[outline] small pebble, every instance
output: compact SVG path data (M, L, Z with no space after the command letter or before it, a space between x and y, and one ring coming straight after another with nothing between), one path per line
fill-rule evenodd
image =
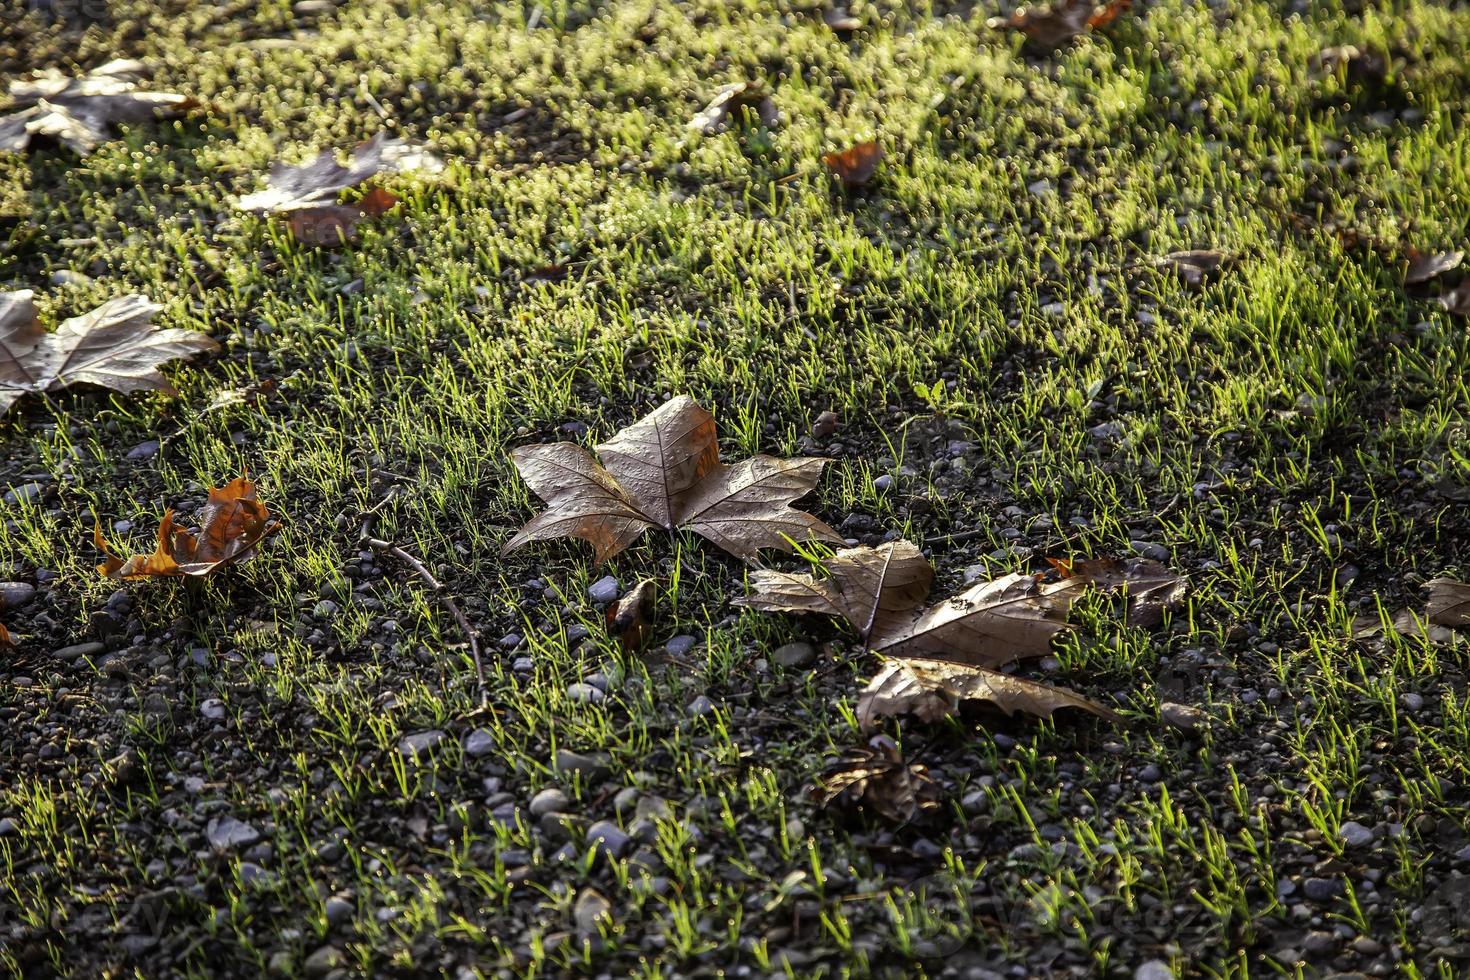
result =
M686 713L692 717L700 717L708 714L714 711L714 704L706 695L701 695L697 697L686 706Z
M1350 821L1342 824L1339 829L1339 836L1343 843L1349 847L1358 848L1370 845L1374 839L1374 834L1371 829L1356 821Z
M1150 960L1140 965L1134 972L1134 980L1174 980L1176 974L1164 960Z
M553 787L541 790L530 801L528 809L532 816L539 818L549 813L557 813L564 812L570 805L570 801L564 792L559 789Z
M569 685L566 689L566 694L569 699L578 703L594 704L602 702L606 696L603 691L592 685L586 683L578 682Z
M572 912L573 921L579 934L585 937L597 935L601 924L611 918L612 904L593 888L584 888L575 901Z
M665 644L665 650L670 656L681 657L689 653L693 648L697 641L694 636L686 635L680 635L672 638Z
M599 854L615 858L621 858L631 844L631 838L614 823L605 820L596 822L588 829L587 838L589 846Z
M1160 705L1160 716L1165 723L1176 729L1188 732L1195 732L1203 725L1207 718L1206 714L1196 707L1170 702L1165 702Z
M398 748L401 755L408 758L412 758L429 753L443 738L445 733L439 730L430 730L407 736L400 740Z
M210 698L200 703L200 713L205 719L216 720L223 719L226 714L226 708L222 700L215 698Z
M781 646L771 653L770 659L776 663L788 669L796 669L808 667L814 663L816 655L815 649L811 644L803 642L796 642Z
M463 744L463 750L466 755L473 757L481 757L492 751L495 746L495 740L489 731L481 728L471 731L466 737Z
M23 582L5 582L0 584L0 608L13 609L25 605L35 596L36 590L34 586Z
M587 591L589 598L595 603L607 603L616 600L619 596L619 586L617 578L610 575L602 578L592 584Z

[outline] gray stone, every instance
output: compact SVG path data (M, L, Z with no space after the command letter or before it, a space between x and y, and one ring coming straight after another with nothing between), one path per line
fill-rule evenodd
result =
M68 662L83 658L98 656L106 651L105 644L93 641L55 649L52 654L56 659Z
M157 455L160 449L160 442L156 440L147 440L126 451L125 458L131 460L139 461L151 459Z
M1140 965L1134 972L1134 980L1174 980L1176 974L1164 960L1150 960Z
M1170 560L1171 554L1167 548L1159 544L1145 541L1133 541L1130 546L1134 553L1144 558L1160 562L1166 562Z
M1182 731L1194 732L1204 725L1208 717L1203 711L1196 707L1170 702L1165 702L1160 705L1160 717L1169 726Z
M1342 824L1339 829L1339 836L1343 843L1352 848L1366 847L1374 841L1375 835L1371 829L1356 821L1349 821Z
M586 779L603 779L611 773L610 757L603 753L590 753L584 754L562 749L557 752L555 759L555 770L564 773L579 773Z
M612 906L607 899L594 889L584 888L575 901L572 912L573 921L578 932L585 937L598 935L600 925L611 919Z
M226 707L221 699L211 698L200 703L200 713L204 718L212 720L219 720L224 718L226 714Z
M685 707L686 713L692 717L700 717L708 714L714 711L714 704L706 695L699 695Z
M466 737L463 744L463 752L472 757L479 757L487 754L495 748L495 740L490 732L482 728L471 731Z
M571 805L567 795L559 789L550 787L542 790L532 797L528 808L531 815L538 818L548 813L563 812Z
M1406 709L1417 712L1424 706L1424 698L1417 693L1410 692L1403 695L1401 701ZM4 589L1 585L0 589Z
M523 637L519 634L513 632L505 635L497 642L502 649L513 650L520 646L523 641Z
M34 502L44 491L44 484L37 482L28 482L11 488L3 495L3 501L6 505L15 506L19 504Z
M405 757L412 758L429 753L444 737L445 733L440 730L430 730L406 736L400 740L398 747L400 754Z
M1159 782L1162 777L1162 773L1159 767L1154 764L1148 764L1138 773L1138 777L1141 782L1151 784Z
M309 977L324 977L335 970L343 967L347 963L344 955L335 946L327 945L319 948L307 957L303 965L304 974Z
M893 483L893 479L891 475L887 474L883 474L874 479L873 483L874 489L880 492L885 492L890 489Z
M35 596L36 590L34 586L28 583L20 582L2 582L0 586L0 608L14 608L25 605Z
M351 900L351 896L347 894L329 896L324 905L324 913L330 927L340 927L354 918L356 910L355 904Z
M316 603L313 609L313 616L320 619L330 618L336 615L340 610L340 606L335 602L329 599L323 599Z
M609 575L597 580L588 588L587 593L590 599L595 603L608 603L616 600L620 593L618 580L613 576Z
M665 645L666 652L671 656L682 657L691 651L697 642L695 636L685 635L680 635L672 638Z
M788 669L796 669L808 667L815 662L816 653L815 649L811 644L803 642L796 642L781 646L772 652L771 659L776 663Z
M603 691L592 685L586 683L579 682L568 685L565 693L569 699L577 703L594 704L602 702L606 696Z
M1340 880L1316 877L1309 877L1302 884L1302 892L1310 900L1316 902L1329 902L1343 893L1343 884Z
M0 818L0 838L9 836L18 832L18 826L12 818Z
M588 829L587 838L589 847L597 853L614 858L620 858L626 853L631 843L630 837L612 821L597 821Z
M210 820L206 828L206 837L212 846L222 850L254 844L261 836L258 830L252 826L229 816Z

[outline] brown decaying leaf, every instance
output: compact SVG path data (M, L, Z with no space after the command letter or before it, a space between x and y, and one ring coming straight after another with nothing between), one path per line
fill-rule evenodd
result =
M884 157L884 151L876 141L867 141L856 144L845 150L824 154L821 159L831 174L840 181L845 188L854 189L864 186L870 182L875 174L878 166Z
M689 529L748 562L764 548L791 549L787 539L838 542L842 538L822 521L789 505L813 491L827 460L823 458L780 459L762 455L731 465L720 463L713 416L685 395L671 400L596 448L600 461L582 447L567 442L519 447L511 456L523 479L546 504L548 509L527 523L504 547L506 554L532 541L574 536L591 543L597 565L629 546L646 528Z
M1388 59L1384 54L1373 51L1364 51L1353 44L1325 47L1312 58L1312 67L1321 72L1330 74L1342 71L1347 80L1360 84L1381 82L1387 77Z
M1423 640L1433 645L1442 645L1450 643L1454 637L1453 631L1443 625L1436 623L1412 609L1405 607L1392 614L1388 627L1394 632L1406 637ZM1358 640L1378 640L1385 634L1385 625L1378 614L1363 614L1356 617L1352 624L1352 637Z
M221 488L210 488L207 502L199 515L199 527L192 531L174 526L174 511L168 510L161 521L156 549L151 555L140 555L124 560L114 555L103 537L100 522L94 528L94 542L106 557L97 567L99 574L112 579L133 580L157 577L204 576L249 557L264 538L280 528L280 523L272 519L266 506L256 496L254 483L241 476Z
M1463 251L1436 253L1421 253L1416 250L1410 250L1407 257L1408 263L1404 278L1405 285L1413 285L1427 282L1459 267L1464 257Z
M381 188L370 189L360 200L349 204L337 204L297 209L289 212L285 216L294 238L308 245L329 248L356 241L358 224L363 220L379 217L396 207L400 201L396 196Z
M609 634L616 637L624 649L631 652L640 649L648 638L648 621L652 616L655 602L656 584L653 579L642 579L626 596L606 607L605 618Z
M857 720L864 731L871 730L881 718L912 715L925 722L934 722L953 714L969 703L985 701L1010 716L1022 712L1046 718L1061 708L1078 708L1114 723L1123 723L1118 713L1073 691L1002 673L989 668L921 658L902 658L890 661L860 694L856 712Z
M1058 0L1045 7L1022 7L1006 18L992 18L986 24L993 29L1006 29L1019 31L1036 47L1049 50L1059 48L1081 34L1107 26L1131 8L1131 0L1110 0L1102 6L1097 6L1090 0Z
M1078 560L1047 558L1048 562L1065 578L1078 578L1105 591L1125 595L1128 600L1128 622L1134 626L1150 628L1162 622L1165 612L1174 609L1183 601L1188 589L1188 579L1151 560L1136 558L1121 560L1109 557Z
M823 20L826 25L835 32L846 33L858 30L863 26L863 20L850 14L846 7L839 7L826 8L823 14Z
M1190 287L1198 287L1220 272L1230 259L1226 253L1215 250L1188 250L1166 254L1153 260L1154 267L1174 273Z
M909 822L922 812L938 810L940 803L940 790L925 765L905 763L896 744L887 737L877 736L865 746L848 749L843 756L829 764L809 792L810 799L825 808L835 804L870 810L888 820L898 823Z
M1452 314L1464 317L1470 317L1470 279L1453 289L1445 292L1437 300L1443 308Z
M754 114L763 126L773 129L779 124L779 112L774 101L760 82L746 81L721 86L714 98L689 122L688 127L705 135L716 135L741 122L741 117L748 112Z
M13 636L5 626L0 625L0 649L12 649L16 646Z
M412 172L435 173L442 171L444 164L422 145L400 139L390 139L385 132L380 132L370 140L356 146L345 165L337 163L335 151L322 151L313 159L301 165L276 164L270 169L264 190L241 197L237 203L238 209L257 214L282 213L334 205L340 193L382 173L403 173Z
M760 610L826 614L846 619L858 632L868 648L892 656L929 655L961 663L1000 666L1021 658L1045 656L1055 635L1065 627L1065 619L1081 587L1079 579L1044 584L1031 575L1013 574L975 586L927 609L919 610L932 582L932 568L914 543L899 540L876 548L844 548L826 563L826 578L763 569L750 573L752 592L735 603Z
M1429 594L1426 611L1426 617L1429 622L1436 625L1453 627L1470 626L1470 584L1449 578L1438 577L1425 584Z
M55 332L47 333L41 324L31 290L12 292L0 292L0 416L25 394L55 391L76 383L91 383L123 392L155 390L170 394L176 391L157 368L164 362L218 349L218 343L202 333L179 329L159 329L150 322L162 307L137 294L111 300L89 313L63 321Z
M22 152L35 137L54 139L84 157L110 138L112 126L117 123L135 123L182 112L198 105L192 98L174 93L139 91L136 86L146 71L140 62L120 59L107 63L80 78L69 78L54 70L29 80L17 80L10 83L8 110L20 110L0 118L0 151Z

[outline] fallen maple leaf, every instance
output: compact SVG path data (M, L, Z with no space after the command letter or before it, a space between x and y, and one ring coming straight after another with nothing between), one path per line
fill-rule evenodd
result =
M934 576L931 566L914 543L900 540L875 548L861 547L842 549L824 563L825 577L763 569L750 573L752 592L735 603L759 610L825 614L845 619L857 630L866 648L892 656L931 655L961 663L1000 666L1021 658L1045 656L1056 633L1065 628L1065 618L1083 583L1078 578L1043 584L1033 576L1015 574L977 584L965 592L920 611Z
M519 447L511 457L526 484L547 504L547 510L527 523L503 548L505 554L533 541L575 536L592 544L597 565L626 548L648 527L688 528L730 553L748 561L764 548L792 549L787 539L841 541L841 537L822 521L789 505L814 490L826 458L780 459L763 455L732 465L720 463L713 416L685 395L671 400L595 449L602 462L582 447L566 442Z
M1051 50L1059 48L1081 34L1105 27L1114 21L1131 7L1131 0L1111 0L1099 8L1090 0L1059 0L1045 7L1022 7L1006 18L992 18L986 23L990 28L1016 30L1025 35L1028 42L1039 48Z
M13 636L5 626L0 625L0 649L13 649L16 645Z
M878 166L884 157L884 151L875 140L857 143L846 150L824 154L821 159L831 174L841 182L846 189L856 189L869 183L875 174Z
M339 194L385 172L396 173L418 172L437 173L443 169L443 163L422 145L399 139L390 139L385 132L380 132L370 140L356 146L345 166L337 162L335 151L321 151L314 159L299 165L278 163L271 168L264 189L241 197L237 203L239 209L256 214L283 213L335 205Z
M647 620L653 613L656 585L653 579L643 579L626 595L606 609L605 616L609 634L618 638L623 649L631 652L641 648L647 639L648 629Z
M174 511L168 510L161 521L156 549L151 555L140 555L124 560L114 554L103 537L100 521L94 529L94 543L106 556L96 568L107 578L132 580L156 577L204 576L249 557L264 538L280 528L280 523L271 518L267 507L256 496L254 483L241 476L221 488L210 488L207 502L199 515L199 527L192 531L174 526Z
M1109 592L1124 595L1128 600L1128 620L1131 625L1147 628L1155 626L1162 622L1165 612L1177 607L1183 600L1188 588L1188 579L1155 561L1138 558L1122 560L1106 557L1095 559L1046 559L1063 578L1076 578Z
M124 392L155 390L173 395L175 389L157 369L160 364L200 352L217 350L219 344L204 334L186 330L156 328L150 321L163 308L138 294L110 300L89 313L63 321L54 333L48 333L41 324L31 290L10 292L0 292L0 416L25 394L55 391L76 383L91 383Z
M0 151L22 152L35 137L52 138L84 157L110 138L113 124L141 122L190 109L198 104L192 98L174 93L139 91L136 86L146 71L140 62L120 59L105 64L80 78L69 78L54 70L32 79L13 81L9 88L10 103L5 108L20 110L0 118Z
M860 694L856 711L857 720L864 731L871 730L879 719L910 714L925 722L933 722L952 715L969 702L987 702L1010 716L1020 712L1047 718L1061 708L1078 708L1115 723L1123 722L1119 714L1095 701L1070 690L1002 673L991 668L923 658L902 658L889 662Z
M1421 284L1436 278L1459 267L1464 257L1463 251L1439 253L1422 253L1411 249L1408 254L1408 263L1403 282L1407 285Z
M1421 639L1433 645L1449 644L1454 638L1454 633L1446 625L1438 623L1412 609L1406 607L1398 610L1390 616L1387 626L1378 614L1363 614L1356 617L1351 626L1353 638L1359 640L1378 640L1390 629L1397 634L1414 639Z
M1191 287L1198 287L1221 271L1231 258L1226 253L1215 250L1187 250L1166 254L1153 260L1153 265L1157 268L1173 273Z
M774 129L779 123L779 112L774 101L766 91L762 83L745 81L721 86L714 98L688 123L688 127L705 135L716 135L728 129L747 113L753 113L763 126Z
M826 768L809 792L810 799L824 807L840 804L855 808L868 809L893 822L906 823L923 811L937 810L939 806L939 788L926 767L919 763L905 764L896 744L887 737L877 736L866 746L851 748Z

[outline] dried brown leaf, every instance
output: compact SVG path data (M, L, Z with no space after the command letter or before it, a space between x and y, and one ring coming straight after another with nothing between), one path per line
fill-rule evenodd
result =
M55 391L77 383L95 384L123 392L154 390L172 394L175 390L157 368L168 361L218 349L218 344L203 334L186 330L156 328L150 321L162 308L139 294L117 298L84 315L63 321L54 333L47 333L40 323L32 291L0 292L0 415L26 394Z
M1006 29L1018 31L1026 36L1028 42L1038 48L1052 50L1062 47L1079 35L1107 26L1131 8L1131 0L1111 0L1102 6L1097 6L1090 0L1058 0L1046 7L1022 7L1007 18L993 18L986 23L993 29Z
M507 553L531 541L573 536L592 543L597 564L625 549L648 527L689 528L732 554L750 561L762 548L790 549L789 539L841 541L836 532L816 518L789 505L814 490L826 460L818 458L780 459L762 455L730 466L720 463L713 416L683 395L668 402L597 447L598 459L582 448L565 442L519 448L512 453L513 462L532 490L547 504L547 510L528 523L504 546Z
M1407 285L1423 284L1459 267L1464 257L1464 251L1437 253L1421 253L1416 250L1411 250L1408 254L1408 263L1403 282Z
M263 538L280 529L280 523L272 519L266 506L256 496L254 483L242 476L219 488L210 488L207 504L199 513L199 526L191 531L175 526L173 510L167 511L161 521L156 549L149 555L140 555L124 560L114 554L104 539L99 521L94 530L94 542L106 557L97 567L100 574L113 579L133 580L157 577L204 576L250 557Z
M836 33L848 33L860 29L864 23L862 19L851 15L846 7L836 6L823 11L823 22Z
M740 123L745 115L753 114L765 128L774 129L779 123L779 110L761 82L745 81L721 86L714 98L688 123L688 128L709 136L716 135Z
M1425 618L1432 624L1450 627L1458 627L1470 625L1470 584L1449 578L1438 577L1425 584L1429 592Z
M1346 79L1358 84L1377 83L1384 81L1387 76L1389 64L1387 56L1379 52L1361 49L1353 44L1325 47L1312 58L1312 67L1321 73L1332 74L1342 72Z
M239 209L256 214L283 213L335 205L339 194L383 173L437 173L443 169L443 162L422 145L399 139L390 139L385 132L380 132L370 140L356 146L345 165L337 162L335 151L324 151L308 162L298 165L278 163L271 168L264 189L241 197L237 204Z
M836 805L869 810L892 822L907 823L923 812L938 810L940 799L939 788L926 767L919 763L906 764L892 739L880 736L871 740L868 746L851 748L826 768L810 791L810 799L824 807Z
M141 62L116 59L79 78L70 78L54 70L28 80L18 80L10 83L8 109L20 110L0 118L0 151L21 152L37 137L51 138L84 157L111 138L113 124L141 122L182 112L198 106L194 99L174 93L139 91L136 85L145 72Z
M648 638L648 620L652 617L657 586L653 579L643 579L627 594L607 608L605 616L609 634L618 638L623 648L631 652L640 649Z
M1162 622L1165 612L1174 609L1183 601L1188 589L1188 579L1155 561L1138 558L1122 560L1109 557L1071 560L1047 558L1048 562L1065 578L1074 577L1109 592L1125 596L1128 600L1128 622L1134 626L1150 628Z
M379 217L398 205L400 199L382 188L374 188L357 201L350 204L334 204L291 210L285 216L293 237L306 244L318 247L330 248L357 241L357 226L364 220Z
M880 163L884 157L884 151L876 141L864 141L845 150L824 154L821 159L831 174L842 183L843 187L850 190L859 188L868 184L874 176Z
M1058 709L1073 708L1084 710L1116 724L1123 720L1116 712L1086 697L1066 689L1002 673L989 668L921 658L901 658L890 661L860 694L856 714L863 731L872 730L881 718L912 715L924 722L934 722L956 713L967 704L985 701L1010 716L1020 712L1049 718Z
M932 582L932 569L914 544L900 540L877 548L845 548L826 563L826 578L761 569L751 574L752 593L736 602L756 609L799 613L814 612L845 618L859 633L869 648L893 656L929 655L964 663L1000 666L1020 658L1045 656L1055 635L1065 627L1066 616L1082 584L1074 580L1044 584L1032 576L1013 574L994 581L978 583L965 592L922 611L918 610Z

